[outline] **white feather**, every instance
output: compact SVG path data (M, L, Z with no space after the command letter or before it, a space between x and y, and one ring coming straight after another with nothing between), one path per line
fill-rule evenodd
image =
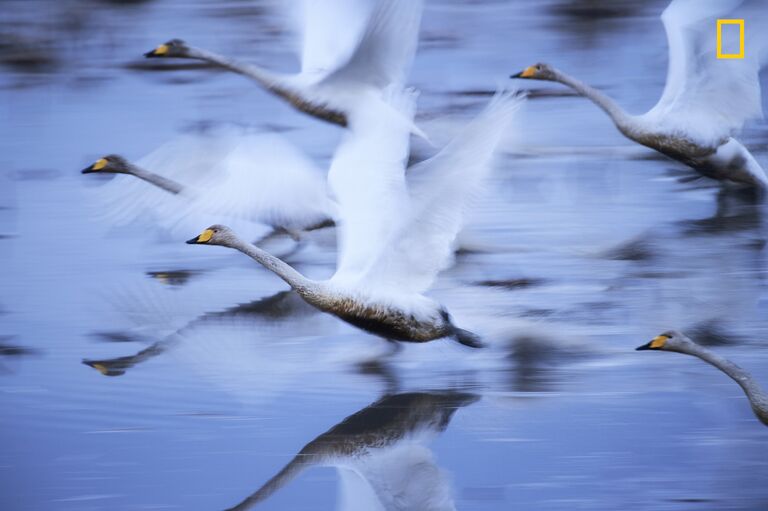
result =
M281 136L273 134L248 134L236 129L223 129L210 134L195 134L183 135L164 145L136 162L138 166L184 185L183 193L174 195L132 176L117 176L100 190L102 209L108 212L108 220L115 224L123 224L144 219L174 232L183 231L185 236L211 223L229 223L245 233L264 232L263 224L294 230L310 227L335 216L335 206L327 196L324 176L300 151Z
M742 2L738 0L673 0L661 16L667 35L669 46L669 62L667 82L661 99L644 117L648 121L663 127L672 134L682 134L705 146L714 146L741 129L746 120L762 117L759 71L766 43L764 35L768 28L763 21L763 16L746 16L739 10L734 11ZM746 44L744 59L718 59L716 52L716 19L721 18L739 18L745 17ZM742 7L748 9L753 6L748 3Z
M389 296L419 295L431 285L437 273L450 262L454 241L462 225L465 210L471 197L478 191L491 168L494 154L501 136L523 99L515 93L497 94L483 113L467 126L454 140L434 157L411 168L406 179L405 160L408 153L408 131L401 119L412 118L415 98L411 92L406 92L390 102L398 113L386 116L386 109L367 109L367 115L378 115L378 123L356 116L361 125L354 124L338 150L329 175L331 187L340 207L340 245L338 269L332 280L336 282Z

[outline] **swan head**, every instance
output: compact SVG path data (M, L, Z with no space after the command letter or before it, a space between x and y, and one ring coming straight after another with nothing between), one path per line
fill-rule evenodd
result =
M510 76L510 78L532 79L541 80L547 80L552 81L556 79L556 72L550 65L543 63L538 63L524 69L523 71Z
M103 157L81 171L82 174L97 173L120 173L127 174L131 173L130 165L126 159L118 155L111 154Z
M652 339L650 342L636 348L637 351L646 350L659 350L686 353L690 352L690 348L694 345L693 341L679 331L667 331Z
M190 49L186 42L180 39L173 39L144 54L145 58L185 58L190 56Z
M239 240L233 231L229 227L217 224L209 227L202 232L202 233L186 242L188 244L196 244L217 245L231 247L235 246Z

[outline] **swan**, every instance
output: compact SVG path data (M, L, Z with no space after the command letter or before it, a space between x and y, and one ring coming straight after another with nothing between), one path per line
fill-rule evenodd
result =
M118 155L106 155L81 171L85 174L124 174L134 176L155 186L159 193L142 183L134 184L120 179L103 187L100 194L107 207L123 224L150 210L168 226L206 215L213 215L270 225L275 233L287 233L297 241L302 232L334 225L336 206L328 196L324 175L300 151L282 137L270 134L239 134L226 130L211 136L185 135L162 146L140 161L164 171L174 178L159 175ZM185 184L176 180L177 175Z
M213 225L187 242L192 244L221 245L241 251L278 275L312 305L358 327L391 340L422 342L449 337L468 347L482 346L476 335L455 326L445 308L422 293L430 287L438 272L450 263L452 245L462 224L463 212L470 197L490 170L493 155L501 136L524 98L516 93L497 94L486 109L452 141L435 156L411 167L406 178L405 161L409 151L409 132L407 119L413 117L415 100L413 91L392 92L391 106L367 105L354 115L353 122L336 151L329 173L331 191L339 206L337 271L330 279L322 281L308 279L284 262L261 249L243 241L227 226Z
M734 4L734 0L673 0L661 15L669 45L669 65L666 85L659 102L643 115L630 115L605 94L545 63L538 63L512 76L516 78L552 81L566 85L591 100L607 113L624 136L689 166L705 176L720 180L728 180L765 190L768 186L767 174L747 149L733 136L749 118L762 118L760 81L760 46L757 41L748 41L745 59L716 59L715 18L726 17ZM757 32L757 28L751 25L747 29ZM749 17L748 23L758 18Z
M744 392L750 403L752 409L757 418L768 427L768 395L748 372L732 362L716 354L710 350L696 343L682 333L675 331L668 331L656 337L648 343L636 348L636 350L657 350L677 352L697 357L714 366L738 383Z
M328 0L321 2L306 0L295 6L292 13L303 17L301 60L301 71L296 74L282 74L225 57L212 52L194 47L179 39L173 39L146 53L146 58L184 58L202 60L251 78L268 91L285 100L299 111L340 126L347 126L349 113L360 101L375 101L380 98L384 89L393 84L404 84L416 50L423 0ZM412 125L413 132L426 138L419 129Z
M432 453L425 443L446 429L457 409L470 405L479 399L477 395L454 391L412 392L386 396L348 417L304 446L294 458L259 489L229 510L236 511L248 509L264 501L306 469L315 466L333 466L339 470L341 486L340 509L427 510L454 510L455 506L446 477L436 464Z

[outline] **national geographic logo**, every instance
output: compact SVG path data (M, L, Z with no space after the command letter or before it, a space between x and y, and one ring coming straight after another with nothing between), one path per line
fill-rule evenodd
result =
M745 32L744 19L717 19L717 59L744 59L745 43ZM738 28L738 53L723 53L723 27L727 25L736 25ZM732 30L729 30L727 41L730 43L736 39L732 36ZM728 48L732 49L733 44L728 44Z

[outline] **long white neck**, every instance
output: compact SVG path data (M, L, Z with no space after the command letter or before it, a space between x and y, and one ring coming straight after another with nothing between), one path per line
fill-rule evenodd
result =
M739 384L742 389L749 400L753 410L760 420L768 425L768 395L759 385L749 373L736 364L695 343L692 348L685 353L695 356L714 366L722 371Z
M627 130L631 131L634 123L632 117L628 114L611 98L600 91L568 75L559 71L554 71L555 76L554 80L571 88L592 101L608 114L619 129L623 132Z
M257 66L241 62L209 51L196 48L190 48L187 53L189 58L201 60L208 62L242 75L249 77L267 89L279 95L284 96L292 93L284 86L282 76Z
M173 194L178 194L184 191L184 186L177 182L154 173L132 164L128 164L128 173L133 175Z
M250 257L281 278L300 294L304 297L308 294L316 293L319 289L319 283L307 278L283 261L256 246L238 239L232 247L242 252Z

